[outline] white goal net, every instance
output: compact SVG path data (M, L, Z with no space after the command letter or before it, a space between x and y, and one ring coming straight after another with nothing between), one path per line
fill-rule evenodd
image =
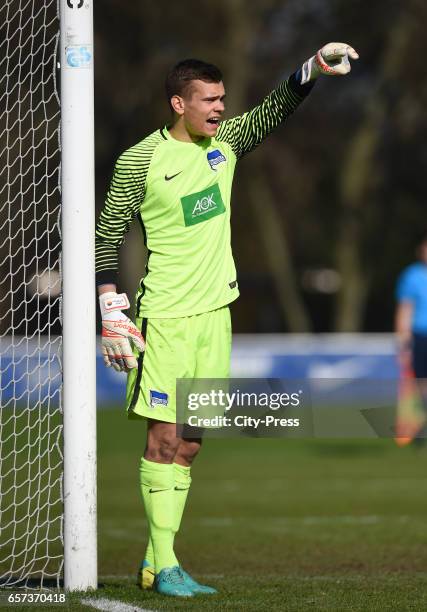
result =
M56 79L59 26L57 0L3 0L0 4L0 132L0 175L0 437L0 586L57 587L62 575L63 553L62 519L63 513L62 486L62 416L61 409L60 236L59 225L60 203L59 174L60 167L59 128L60 113Z

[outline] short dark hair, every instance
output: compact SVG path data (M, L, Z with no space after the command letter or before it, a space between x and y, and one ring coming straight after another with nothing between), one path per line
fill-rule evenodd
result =
M222 81L222 73L216 66L197 59L186 59L177 63L168 73L165 84L166 93L169 104L172 96L177 95L181 96L186 94L191 81L195 80L199 80L210 83L218 83Z

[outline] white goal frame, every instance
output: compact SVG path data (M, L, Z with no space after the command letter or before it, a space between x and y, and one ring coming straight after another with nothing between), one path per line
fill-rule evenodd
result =
M68 591L97 589L96 488L96 367L94 234L95 216L94 175L93 33L93 0L60 0L61 146L62 221L63 325L64 489L64 587Z

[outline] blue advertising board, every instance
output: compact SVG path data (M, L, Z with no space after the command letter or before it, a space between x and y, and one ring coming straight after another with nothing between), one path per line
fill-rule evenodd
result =
M398 376L394 337L390 334L366 335L356 334L300 335L237 335L233 340L231 375L236 378L325 379L330 385L343 386L345 381L358 380L397 380ZM62 379L61 361L58 355L60 339L54 338L36 346L24 338L18 347L4 342L0 353L0 386L2 408L11 402L22 403L32 402L58 404ZM123 403L125 394L126 375L104 366L98 340L97 363L97 395L99 408L105 405L119 405Z

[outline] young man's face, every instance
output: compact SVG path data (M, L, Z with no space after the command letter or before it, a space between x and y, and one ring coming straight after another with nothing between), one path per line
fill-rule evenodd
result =
M181 102L181 106L178 111L175 109L178 114L183 117L185 126L190 135L194 137L214 137L219 126L220 120L225 108L224 104L225 94L225 90L222 81L218 83L209 83L199 80L195 80L191 82L185 95L180 98Z

